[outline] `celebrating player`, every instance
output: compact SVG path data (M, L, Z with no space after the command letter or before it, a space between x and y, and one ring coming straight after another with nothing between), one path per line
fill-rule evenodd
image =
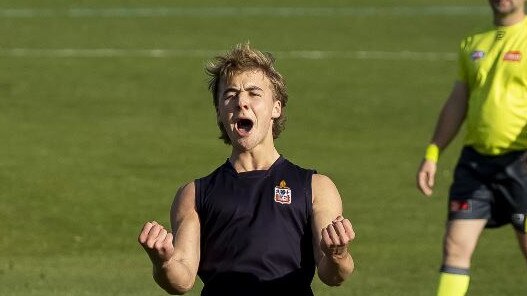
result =
M492 30L464 38L460 51L460 76L442 110L433 136L417 175L417 186L427 196L432 194L439 154L455 136L465 120L467 131L463 149L455 170L453 183L450 189L448 222L444 242L444 253L438 290L440 296L451 296L464 295L468 289L471 257L483 228L499 226L510 223L514 226L521 249L527 260L527 224L525 216L527 212L527 23L524 10L525 0L488 0L493 12L495 26Z
M288 98L283 77L275 70L272 56L250 48L249 44L242 44L208 64L207 71L211 78L209 85L223 142L232 146L230 157L211 174L182 186L177 193L171 209L171 231L154 221L145 223L138 239L152 261L154 280L166 291L173 294L182 294L192 289L197 274L205 284L201 295L313 295L310 285L317 267L320 280L331 286L340 285L354 270L354 262L347 248L355 235L350 221L343 217L342 201L335 185L328 177L295 165L278 153L273 142L284 128L286 106Z

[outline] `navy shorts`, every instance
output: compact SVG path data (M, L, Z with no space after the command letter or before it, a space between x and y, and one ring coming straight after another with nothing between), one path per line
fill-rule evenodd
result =
M527 232L527 222L525 217L527 213L527 151L517 151L497 156L489 156L480 154L471 147L464 147L454 173L454 180L450 189L448 215L448 220L465 219L487 219L487 228L498 227L511 222L518 231Z

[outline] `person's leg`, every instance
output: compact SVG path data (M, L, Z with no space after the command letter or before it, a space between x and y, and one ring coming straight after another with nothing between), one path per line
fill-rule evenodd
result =
M527 262L527 234L523 232L517 231L516 232L520 248Z
M486 224L486 219L459 219L457 220L452 220L448 222L443 247L443 261L437 293L438 296L460 296L465 295L468 289L469 281L469 273L471 258L477 244L480 235Z
M489 222L493 222L492 218L492 207L494 200L494 194L485 181L492 178L496 173L496 166L491 162L495 159L477 153L473 148L465 147L454 172L454 181L451 186L449 194L448 215L448 221L443 243L443 258L437 296L464 296L468 289L470 279L469 274L472 256L482 231Z
M507 201L512 213L510 217L510 221L515 230L521 252L527 261L527 180L527 152L525 152L515 161L506 167L504 171L506 177L497 187L506 202Z

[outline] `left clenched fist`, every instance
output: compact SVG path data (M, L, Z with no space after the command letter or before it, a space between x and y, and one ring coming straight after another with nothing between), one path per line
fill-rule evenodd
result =
M321 232L321 239L320 246L323 253L327 256L335 259L339 259L344 257L348 254L347 248L348 244L355 238L355 233L352 226L351 222L347 219L339 215L332 223L323 228Z

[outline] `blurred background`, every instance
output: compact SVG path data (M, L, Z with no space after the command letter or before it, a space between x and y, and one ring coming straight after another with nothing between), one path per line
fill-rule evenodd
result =
M275 54L279 71L286 77L290 97L287 126L277 143L280 152L292 161L332 177L344 199L345 215L351 219L358 235L351 248L356 261L356 273L340 288L328 288L315 279L313 285L316 295L433 295L436 287L446 209L446 196L461 143L460 136L442 155L434 197L424 198L415 189L414 178L441 106L449 93L457 72L456 57L461 37L491 26L491 14L484 0L325 0L215 1L127 0L0 0L0 295L166 295L152 280L150 262L136 240L144 221L155 219L168 226L170 205L178 186L209 173L226 159L231 149L220 141L204 68L208 60L241 42L250 41L254 47ZM527 286L523 284L527 270L510 227L485 232L475 253L470 295L527 295ZM199 295L200 281L189 295Z

